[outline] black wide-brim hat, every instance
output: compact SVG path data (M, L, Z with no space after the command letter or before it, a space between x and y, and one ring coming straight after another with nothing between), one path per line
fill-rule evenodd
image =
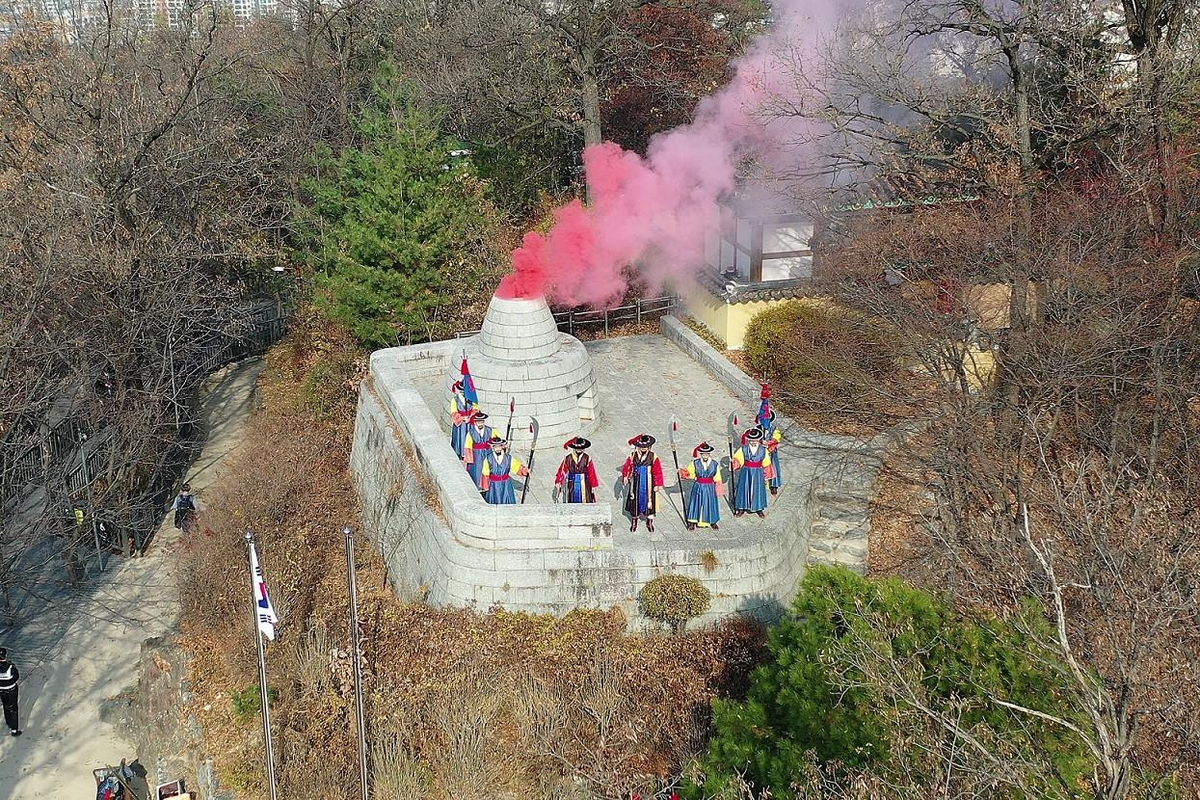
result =
M627 444L637 448L650 448L656 441L655 437L644 433L630 439Z
M499 435L494 435L489 442L490 446L494 447L499 446L507 446L509 442L505 438Z
M708 454L714 452L715 448L707 442L703 442L694 449L694 456L697 456L701 454Z
M762 429L757 427L749 430L745 433L745 439L751 441L757 441L763 439L763 433Z
M484 412L480 411L475 411L473 415L473 421L482 421L488 419L488 415Z
M564 449L577 450L585 450L591 447L591 442L587 439L578 435L564 444Z

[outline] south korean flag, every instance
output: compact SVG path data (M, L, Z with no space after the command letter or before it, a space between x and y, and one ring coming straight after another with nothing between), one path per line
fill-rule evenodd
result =
M256 603L256 612L259 631L269 640L273 641L275 637L275 628L278 618L269 597L262 570L258 560L255 544L250 542L250 553L253 595Z

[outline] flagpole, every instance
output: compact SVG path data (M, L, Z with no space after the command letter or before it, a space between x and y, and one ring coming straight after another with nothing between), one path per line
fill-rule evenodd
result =
M350 626L351 648L353 662L355 699L357 723L358 749L361 800L369 800L364 702L363 698L359 624L358 619L356 573L354 558L353 530L349 527L344 527L350 607Z
M269 695L265 663L263 636L259 626L259 610L256 597L252 605L253 627L257 648L260 689L261 715L264 733L265 753L270 800L277 800L275 768L269 706ZM254 552L254 534L248 530L245 534L251 566L256 560ZM255 578L252 565L252 580Z

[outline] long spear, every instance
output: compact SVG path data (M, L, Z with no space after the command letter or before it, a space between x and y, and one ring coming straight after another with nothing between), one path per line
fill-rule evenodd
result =
M676 435L678 427L678 420L673 414L669 419L668 429L669 433L669 440L677 479L681 488L681 502L682 500L682 481L678 477L680 469L677 453ZM669 500L679 515L686 528L687 523L684 515L676 505L669 492L667 495ZM664 486L664 494L666 490Z
M734 441L737 437L738 416L736 410L729 415L727 422L727 431L729 451L729 474L731 483L736 484L733 480L734 476L734 469L735 465L733 460L734 446ZM731 508L734 508L735 492L727 492L727 498Z
M506 429L505 440L509 442L511 436L513 416L515 409L515 397L510 398L510 413Z
M678 429L678 420L673 414L669 419L669 440L677 475L680 467L677 455L677 446L676 437Z
M734 442L737 437L736 429L739 423L737 412L733 411L729 416L727 420L727 434L729 451L730 465L730 470L734 469L732 464L734 448Z
M531 479L533 465L538 434L540 429L536 418L531 417L530 428L529 428L532 440L527 469L528 471L525 477L524 484L521 495L520 503L524 504Z

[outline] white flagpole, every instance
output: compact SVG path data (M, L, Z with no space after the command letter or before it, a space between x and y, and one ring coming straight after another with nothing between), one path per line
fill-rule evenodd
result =
M247 530L245 537L247 543L251 568L251 579L254 590L252 594L253 628L257 646L262 720L264 733L265 753L270 800L277 800L275 769L269 707L269 695L264 655L263 632L260 627L261 617L258 601L259 583L263 580L255 549L253 532Z
M342 529L345 537L348 583L350 598L350 627L351 649L354 672L354 684L358 745L360 788L361 800L369 800L369 793L363 689L362 684L361 647L358 615L356 573L354 557L354 548L353 531L349 526Z

